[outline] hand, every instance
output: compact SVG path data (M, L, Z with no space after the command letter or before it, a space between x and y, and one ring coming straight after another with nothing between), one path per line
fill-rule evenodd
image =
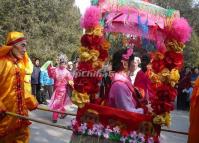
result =
M184 93L188 91L185 89L182 90L183 94Z
M146 106L148 110L148 112L152 113L153 112L153 108L151 107L151 103L147 104Z
M0 112L0 122L6 115L5 110L4 112Z
M144 110L141 108L136 108L138 109L133 109L133 112L141 114L144 114Z
M0 120L1 120L6 116L6 112L5 114L6 111L6 108L2 102L0 100Z
M44 90L44 86L41 86L41 89L39 90L43 91Z

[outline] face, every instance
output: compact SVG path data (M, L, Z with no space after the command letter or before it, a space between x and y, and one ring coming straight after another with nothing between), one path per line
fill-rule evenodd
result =
M136 60L132 60L134 61L131 61L129 68L130 72L136 71L134 70L137 69L139 64Z
M62 69L66 68L66 64L64 63L60 63L60 68Z
M122 63L125 71L128 71L128 61L122 60L121 61Z
M35 65L38 66L39 66L39 63L40 65L38 58L35 62Z
M198 68L195 68L194 71L197 75L199 72Z
M15 58L19 59L23 59L25 54L26 50L27 43L25 39L24 41L22 41L14 45L12 49L12 53Z
M73 64L68 64L68 66L71 70L73 68Z
M190 68L186 68L185 71L187 73L191 72L190 71Z

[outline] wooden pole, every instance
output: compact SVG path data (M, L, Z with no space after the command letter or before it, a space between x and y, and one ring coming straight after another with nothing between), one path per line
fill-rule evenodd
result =
M72 129L66 126L61 125L57 124L53 124L48 122L36 119L24 116L14 113L10 112L6 112L7 115L19 118L23 119L28 120L42 124L51 126L63 129L72 131Z
M68 127L61 125L54 124L44 121L28 117L24 116L14 113L10 112L6 112L7 115L12 116L23 119L28 120L42 124L43 124L59 128L72 131L72 129ZM175 130L161 129L161 131L173 133L184 135L188 135L188 133L186 132L177 131ZM67 114L66 112L65 114Z
M161 130L161 131L173 133L185 135L189 135L188 134L187 132L183 132L174 130L162 129Z
M76 116L76 114L74 113L65 112L53 110L48 109L44 107L37 107L38 110L41 110L49 112L54 112L67 115Z

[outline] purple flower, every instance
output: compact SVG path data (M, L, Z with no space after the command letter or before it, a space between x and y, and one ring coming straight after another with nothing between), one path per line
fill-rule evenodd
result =
M72 127L73 125L74 127L77 123L76 119L75 119L71 120Z
M147 143L154 143L154 141L152 137L150 138L148 138Z
M84 133L86 132L87 128L87 124L85 122L83 125L82 123L80 127L78 127L78 132L85 134Z

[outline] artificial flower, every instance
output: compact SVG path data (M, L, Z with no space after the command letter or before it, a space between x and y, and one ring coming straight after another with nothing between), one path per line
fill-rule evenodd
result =
M175 40L170 40L172 41L168 41L166 42L166 46L168 50L172 50L176 52L183 52L183 50L185 46L184 44Z
M98 60L98 61L93 62L92 67L97 70L102 68L103 64L103 62Z
M77 105L77 106L81 108L86 104L84 103L89 103L90 101L89 97L87 93L81 93L75 90L73 90L71 99L73 103Z
M103 61L105 61L108 57L108 51L101 48L99 50L100 54L98 58Z
M165 67L165 65L164 60L153 60L152 63L152 68L155 73L158 73L162 71Z
M153 52L155 53L151 53L151 55L152 59L157 60L163 60L164 58L164 54L160 52Z
M180 75L178 70L176 69L172 69L169 76L169 81L172 87L174 87L177 82L178 84L179 78L180 80Z
M171 83L170 84L173 88L178 81L180 77L179 73L177 69L172 69L170 72L169 69L166 68L162 70L161 73L157 74L159 75L159 80L160 78L161 82L163 82L167 84L167 83Z
M174 101L177 94L177 92L175 88L171 87L171 86L166 84L162 84L157 90L156 88L156 95L159 99L160 101L171 102L172 101L173 102Z
M82 28L89 29L93 28L99 25L99 22L101 18L101 12L99 7L95 6L91 6L87 9L86 10L82 18L81 19L80 24Z
M76 89L79 92L84 93L88 93L89 95L94 94L95 94L99 91L99 87L98 84L95 83L97 83L102 79L99 77L97 77L91 73L86 73L81 77L74 78L74 82L77 84L74 84L75 91Z
M149 77L153 84L154 83L161 83L160 76L157 74L153 72L152 71Z
M80 60L82 61L86 61L84 62L91 60L92 57L91 56L89 52L90 51L83 51L85 52L80 52Z
M108 50L110 47L110 43L105 39L104 39L101 45L101 46L104 50Z
M97 47L102 44L103 40L103 38L99 36L97 36L85 34L85 35L82 36L81 41L82 46L90 48L93 47L95 47L93 48Z
M165 66L170 70L174 68L179 69L181 69L183 65L183 57L182 53L177 53L173 51L167 51L165 54L164 63L165 61Z
M92 66L92 62L88 61L89 62L82 61L78 63L78 70L83 71L89 71L93 70Z
M97 60L99 56L99 51L93 49L89 51L92 61L97 61Z
M90 61L88 60L96 61L98 59L99 55L99 51L92 49L90 50L84 47L81 47L79 51L80 55L81 62L82 61Z
M88 29L86 30L86 34L91 35L99 36L103 36L103 27L99 25L94 28L90 29Z
M158 115L154 117L153 122L154 124L163 125L167 125L165 126L169 127L171 122L171 117L170 113L166 112L166 113L159 115Z
M72 129L74 132L78 132L78 129L79 125L77 121L75 120L77 119L73 119L72 121L71 119L71 125Z
M163 82L168 83L169 81L170 71L166 68L165 68L160 72L162 73L159 73L160 80Z

